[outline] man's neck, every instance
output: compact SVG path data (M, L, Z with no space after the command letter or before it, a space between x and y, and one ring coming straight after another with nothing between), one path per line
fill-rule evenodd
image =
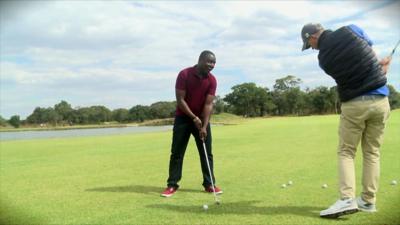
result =
M198 66L196 65L195 67L196 73L194 74L200 78L203 78L207 76L207 74L205 74L201 73L201 72Z

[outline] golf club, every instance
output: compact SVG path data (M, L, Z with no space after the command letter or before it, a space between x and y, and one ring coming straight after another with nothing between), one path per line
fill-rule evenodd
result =
M206 148L206 146L204 140L203 141L203 146L204 152L206 159L208 169L211 181L213 192L215 199L216 204L219 205L220 203L220 202L215 191L215 188L212 175L209 162L207 153Z
M400 43L400 40L399 40L393 49L390 55L390 59L392 57L396 49Z

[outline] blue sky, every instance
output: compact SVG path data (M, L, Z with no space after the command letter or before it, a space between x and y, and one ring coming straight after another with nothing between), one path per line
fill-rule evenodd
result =
M400 1L26 1L1 1L0 56L0 115L7 119L14 114L25 118L32 113L35 107L52 107L64 99L74 107L103 105L110 109L127 108L140 104L148 105L157 101L174 101L174 86L176 77L180 70L196 64L200 51L208 49L216 53L217 63L213 72L218 80L217 94L223 96L229 93L232 86L245 82L254 82L260 86L271 88L276 80L287 75L293 75L303 80L302 87L333 86L335 82L318 67L317 52L312 50L301 52L300 30L306 22L319 22L327 29L336 29L344 25L355 24L363 28L375 43L374 48L379 58L388 55L400 37ZM400 48L395 54L388 76L388 82L400 92Z

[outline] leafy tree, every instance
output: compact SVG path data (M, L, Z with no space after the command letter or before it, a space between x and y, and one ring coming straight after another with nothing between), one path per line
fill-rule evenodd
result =
M251 93L254 92L254 91L256 87L255 83L244 83L242 84L233 86L231 89L232 89L232 93L226 95L224 99L223 100L227 102L229 104L233 106L233 110L235 114L246 116L250 116L252 110L250 109L251 105L251 101L250 99L252 95Z
M338 94L337 90L337 86L334 86L329 89L329 98L332 103L332 107L331 112L336 114L340 113L340 109L341 103Z
M286 76L286 77L276 80L274 86L274 90L272 93L272 98L273 102L276 106L276 114L282 115L287 114L302 114L305 103L304 94L300 89L299 85L302 81L302 80L291 75Z
M9 125L10 123L13 127L18 128L19 128L20 124L21 124L20 117L19 115L15 115L11 117L9 121Z
M4 127L8 125L8 123L6 119L4 119L0 114L0 126Z
M316 113L321 114L329 112L335 107L335 103L332 99L331 93L332 94L328 88L323 86L321 86L316 88L309 93L311 100L312 113Z
M133 107L129 110L129 116L131 121L142 122L145 120L149 119L151 118L150 113L150 107L148 106L137 105Z
M170 118L174 116L176 109L176 103L175 101L171 102L161 101L162 102L157 102L152 104L149 108L150 114L148 119L157 119Z
M237 85L231 88L233 91L227 95L223 100L233 107L233 113L240 115L247 117L248 116L252 117L255 116L262 116L270 109L272 105L268 94L266 89L261 87L257 87L255 83L242 83L244 84Z
M394 87L391 85L387 85L389 89L390 92L389 97L389 101L391 109L393 109L400 108L400 93L396 91Z
M31 115L27 117L27 122L32 124L36 124L49 123L56 125L57 123L61 121L61 116L52 108L51 107L47 108L36 107L34 111Z
M110 121L112 117L112 114L110 110L104 106L91 106L89 109L89 123L99 123L103 122Z
M301 79L294 77L296 76L289 75L283 78L279 79L276 80L274 86L274 90L284 92L292 88L295 88L300 86L298 85L302 82Z
M288 104L287 103L288 109L287 107L287 112L291 114L302 115L305 107L305 93L302 91L301 91L299 87L294 87L296 88L292 88L286 91L285 96L285 98Z
M33 112L32 114L27 117L27 122L33 124L38 124L44 122L43 120L42 122L42 113L44 109L43 109L40 107L36 107Z
M90 114L90 110L91 111L89 107L81 107L83 108L78 108L74 111L73 116L73 122L79 124L89 124L90 122L89 118Z
M56 125L60 122L62 117L52 108L50 107L45 110L45 121L46 121L54 125Z
M215 114L219 114L225 112L227 105L224 100L220 96L216 96L214 100L214 112Z
M116 121L121 123L124 122L128 122L129 120L129 110L121 108L119 109L113 110L112 113L112 119Z
M273 92L272 92L267 88L265 88L265 92L267 93L265 105L262 106L262 107L265 111L266 112L269 114L273 114L273 113L277 106L274 104L273 97Z
M65 122L70 123L72 122L73 110L70 104L63 100L62 101L54 106L55 111L57 112L60 117L60 120Z
M258 116L263 116L267 114L272 112L276 107L276 106L273 102L272 97L272 93L268 90L270 89L266 88L257 87L255 94L255 104L259 106L257 108Z
M273 114L280 115L286 114L286 110L288 107L288 102L286 101L286 97L284 93L284 92L276 90L275 89L272 93L272 100L276 107L275 108L275 113Z

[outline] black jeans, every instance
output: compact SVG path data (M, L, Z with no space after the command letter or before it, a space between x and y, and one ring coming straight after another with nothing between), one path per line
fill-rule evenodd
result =
M169 167L169 177L167 181L168 187L173 187L177 188L179 187L178 183L182 176L182 171L184 155L186 150L189 139L191 134L194 136L197 147L199 153L203 178L203 186L207 187L211 185L211 181L203 148L202 140L200 139L199 132L194 123L189 117L185 116L176 116L174 122L172 143L171 150L170 162ZM215 186L215 179L213 169L212 141L210 125L208 123L207 130L207 136L205 142L207 153L208 158L213 179Z

